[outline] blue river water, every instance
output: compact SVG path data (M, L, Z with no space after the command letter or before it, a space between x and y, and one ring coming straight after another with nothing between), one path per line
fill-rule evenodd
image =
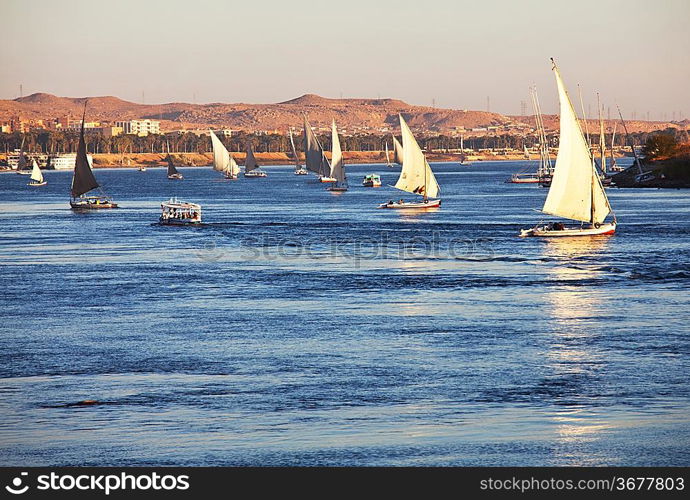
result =
M472 165L432 164L442 191L442 208L416 214L376 209L377 204L402 195L392 188L399 171L380 165L348 165L351 190L340 195L328 192L310 176L294 176L289 166L264 166L270 177L223 182L210 168L183 168L184 181L167 181L164 169L98 169L95 175L122 208L91 213L73 213L67 204L71 172L45 171L47 186L29 189L26 176L0 173L0 465L516 465L689 465L690 449L690 192L682 190L608 189L620 226L615 236L553 240L517 238L519 230L540 222L545 188L502 183L525 162L479 162ZM202 204L204 224L198 228L157 226L161 202L172 196ZM380 173L384 187L362 188L361 179L367 173Z

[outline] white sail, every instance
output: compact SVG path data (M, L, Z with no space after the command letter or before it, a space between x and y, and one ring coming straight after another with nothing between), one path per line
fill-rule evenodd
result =
M234 177L238 176L240 172L240 168L239 166L234 159L232 155L228 153L229 158L229 162L228 167L225 171L225 173L230 175Z
M32 168L32 172L30 178L32 180L41 183L45 180L44 179L42 173L35 159L34 158Z
M336 126L334 119L332 125L332 152L330 176L336 179L338 184L341 184L345 182L344 162L341 148Z
M226 148L220 140L215 134L212 130L210 130L213 152L213 168L218 171L223 172L227 171L230 165L230 154Z
M432 198L438 197L439 187L432 171L422 151L402 116L400 116L400 122L402 138L403 142L402 147L403 153L401 174L395 186L395 187L404 191Z
M584 222L602 222L610 211L609 204L593 163L589 148L581 129L579 123L557 67L553 67L557 84L560 104L560 131L559 148L552 181L543 209L545 213Z
M387 143L387 140L385 143L385 154L386 158L387 166L392 167L392 165L390 159L389 151Z
M393 161L398 164L402 165L403 159L403 147L400 143L396 138L397 137L393 136L394 152L394 157Z

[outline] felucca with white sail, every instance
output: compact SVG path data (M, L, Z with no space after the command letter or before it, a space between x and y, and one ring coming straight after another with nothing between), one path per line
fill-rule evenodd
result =
M267 173L263 171L258 163L254 154L252 146L248 143L247 148L245 166L244 177L252 178L267 177Z
M224 145L211 129L210 131L213 151L213 169L223 173L225 179L232 180L237 180L240 172L240 169L233 157Z
M539 226L521 231L520 236L558 237L614 234L617 225L615 214L611 222L604 221L612 211L590 150L557 67L552 58L553 68L558 90L560 105L560 132L559 147L552 181L542 211L547 214L581 222L580 227L567 227L560 222Z
M105 195L101 189L101 195L83 196L91 191L100 188L89 163L86 151L86 145L84 135L84 129L86 102L85 101L78 147L75 162L74 172L72 180L70 205L73 209L78 210L105 209L119 207L113 201L111 197Z
M293 158L295 162L295 168L294 175L308 175L308 171L300 164L299 157L296 150L292 133L292 129L290 127L289 132L289 136L290 142Z
M332 120L332 151L330 177L331 178L335 179L335 183L327 189L331 191L342 192L347 191L348 187L343 156L337 131L335 120Z
M331 166L326 157L324 150L313 131L305 115L304 120L304 141L305 161L307 170L312 172L319 176L319 181L324 183L329 182L337 182L337 179L331 177Z
M388 168L395 168L394 164L402 165L403 152L403 148L399 141L392 134L393 148L393 163L391 163L389 150L387 141L385 144L385 152L387 163Z
M440 189L433 173L421 149L408 126L401 115L399 115L402 138L402 168L400 176L394 187L403 191L422 196L422 201L391 201L381 204L378 208L404 209L413 208L430 208L440 206L441 201L438 197Z
M32 186L42 186L47 184L37 163L35 159L33 159L33 162L31 174L30 181L27 185Z

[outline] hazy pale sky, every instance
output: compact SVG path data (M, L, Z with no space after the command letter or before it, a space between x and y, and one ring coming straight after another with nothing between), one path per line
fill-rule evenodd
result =
M617 102L627 118L634 110L641 119L649 110L651 119L690 117L690 31L690 0L584 0L564 2L557 0L427 0L423 1L351 0L336 2L297 0L218 1L141 0L0 0L0 98L18 98L21 83L24 95L40 91L70 97L113 95L136 102L161 103L175 101L272 103L311 93L329 97L394 97L413 104L464 109L486 109L489 95L491 111L517 115L523 101L529 103L528 87L536 83L544 112L555 112L557 96L548 57L555 57L572 96L580 83L587 108L596 109L596 91L613 115Z

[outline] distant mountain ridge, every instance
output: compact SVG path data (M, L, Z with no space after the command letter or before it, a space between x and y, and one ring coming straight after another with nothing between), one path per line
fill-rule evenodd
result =
M84 101L88 99L87 120L113 123L118 120L143 119L161 120L161 129L165 131L186 128L225 128L253 131L286 131L291 127L300 128L305 113L313 126L326 128L334 118L340 129L350 132L398 130L398 114L402 114L413 130L437 133L468 133L472 129L484 129L488 127L499 127L505 133L507 127L515 128L514 133L533 127L533 116L510 116L483 111L457 110L410 105L401 100L390 98L367 99L361 98L332 99L313 94L306 94L290 100L272 104L223 103L195 104L177 102L161 104L143 104L126 101L114 96L84 97L61 97L46 93L37 93L12 100L0 100L0 120L6 121L18 116L24 119L53 119L67 115L77 119L81 117ZM627 123L630 131L647 131L682 125L660 122L635 121ZM547 114L545 121L548 129L556 130L558 126L557 116Z

